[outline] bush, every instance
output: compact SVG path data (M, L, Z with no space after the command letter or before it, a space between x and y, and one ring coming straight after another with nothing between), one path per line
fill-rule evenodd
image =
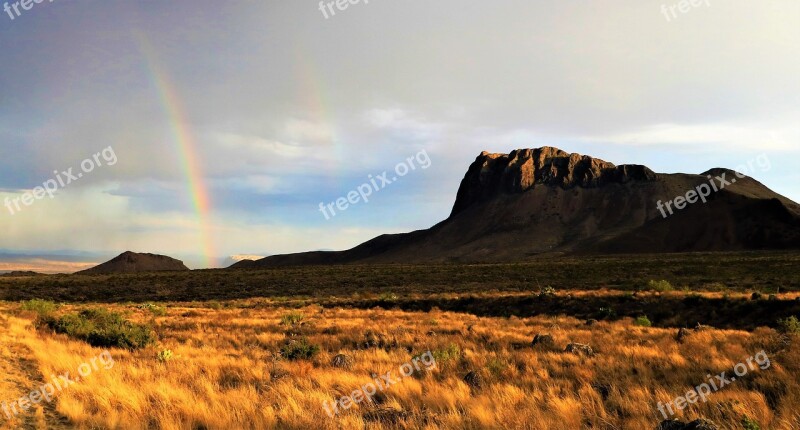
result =
M379 300L384 301L395 301L399 299L398 294L386 292L388 293L383 293L379 296Z
M282 316L280 323L283 325L294 325L300 323L305 317L303 313L297 312L292 312Z
M742 427L743 425L744 430L761 430L760 426L757 421L756 421L752 419L747 416L744 416L741 421Z
M437 364L446 365L450 361L460 359L462 353L460 347L454 343L450 343L446 348L433 350L432 354Z
M498 358L493 358L488 361L486 366L490 373L495 377L499 377L509 368L509 364L506 360Z
M60 317L44 317L42 323L57 333L68 335L73 338L84 341L95 347L115 347L133 350L143 348L156 342L156 336L149 327L128 321L120 314L101 309L85 309L76 314L67 314Z
M164 349L158 353L157 358L159 362L165 363L171 360L174 356L173 352L172 351L168 349Z
M150 311L154 316L165 316L167 312L165 307L156 305L152 303L146 303L138 306L139 309Z
M778 320L778 327L781 332L788 334L800 334L800 322L796 316L790 316L789 318L783 319Z
M663 280L650 280L647 285L647 289L654 291L660 292L664 292L673 291L674 287L670 283L669 281Z
M615 310L611 308L601 307L598 311L598 319L611 319L616 318L617 314Z
M283 346L280 351L281 356L291 361L298 360L308 360L314 357L320 352L321 348L320 346L309 342L307 338L304 337L299 340L292 341Z
M542 288L538 294L538 297L541 298L552 297L556 295L556 291L553 287L549 286L544 286L546 287Z
M57 310L61 306L51 301L36 299L26 301L22 301L21 308L23 310L36 312L40 317L48 316Z
M635 326L647 327L651 327L652 323L647 316L639 316L634 322Z

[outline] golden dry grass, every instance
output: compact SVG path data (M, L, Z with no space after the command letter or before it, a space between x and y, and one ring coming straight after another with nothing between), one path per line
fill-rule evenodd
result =
M718 374L766 348L773 364L768 370L759 370L712 395L708 403L693 405L676 416L681 419L705 417L725 428L740 429L744 416L759 422L762 429L800 429L800 353L793 339L787 350L775 330L764 328L752 332L708 329L693 331L682 344L675 340L676 330L638 327L629 319L592 325L569 317L493 318L436 311L325 309L315 305L296 310L256 301L236 304L250 308L212 309L176 304L168 308L167 315L156 317L133 306L113 305L114 310L130 312L131 320L154 322L160 345L132 352L112 348L114 367L95 371L91 376L57 394L54 404L44 404L8 422L0 415L3 428L88 428L231 429L247 428L336 429L424 428L429 429L652 429L663 419L655 407L658 401L666 402L707 380L706 374ZM2 369L6 375L0 387L0 401L11 401L38 387L50 375L71 371L103 350L63 337L32 328L33 315L20 312L16 303L0 306ZM321 404L347 394L373 380L373 374L385 374L430 349L439 357L435 370L419 372L331 419ZM310 361L288 361L277 356L286 340L304 336L321 347L321 353ZM569 341L590 344L598 352L593 358L562 352ZM559 349L549 351L529 344L536 333L551 333ZM351 369L334 368L330 361L339 352L354 357ZM472 389L462 378L472 370L482 375L483 388ZM303 322L291 326L280 323L283 316L291 312L303 313ZM164 364L156 358L160 350L171 349L176 357Z

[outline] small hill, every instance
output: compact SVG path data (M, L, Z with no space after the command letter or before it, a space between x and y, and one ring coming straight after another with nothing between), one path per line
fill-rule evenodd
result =
M92 268L77 272L77 274L99 274L122 273L152 272L163 271L189 271L182 261L167 256L145 253L135 253L130 251L126 251L113 259Z
M31 271L13 271L9 272L0 274L0 277L28 277L43 276L47 276L45 275L37 272Z
M328 264L377 263L509 262L533 259L540 255L696 252L771 249L800 249L800 205L776 193L754 179L727 169L715 168L699 174L658 174L643 165L617 165L589 156L566 152L552 147L514 150L509 154L481 153L469 167L459 187L450 216L431 228L408 233L379 236L350 250L335 252L312 252L272 256L256 261L243 261L232 266L236 268ZM692 190L708 191L702 201L677 209L663 206Z

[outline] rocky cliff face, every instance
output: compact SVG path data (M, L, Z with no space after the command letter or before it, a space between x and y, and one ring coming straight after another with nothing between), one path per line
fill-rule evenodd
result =
M656 181L657 175L647 167L639 165L624 165L618 166L602 160L574 153L569 153L553 147L543 147L535 149L521 149L513 151L509 154L497 154L482 152L470 166L459 188L451 217L474 203L489 199L500 194L511 194L525 192L537 186L552 186L566 189L576 187L600 187L609 183L626 183L630 181Z
M513 151L509 154L482 153L469 168L461 183L451 216L428 229L400 234L382 235L346 251L301 253L268 257L257 261L241 262L234 267L249 268L296 265L391 263L510 262L539 258L540 255L733 251L749 249L800 249L800 205L776 193L752 178L742 178L709 196L707 202L689 205L666 218L660 211L657 204L670 201L707 182L709 174L734 176L731 171L716 168L702 174L656 174L642 165L615 165L596 158L568 153L551 147Z

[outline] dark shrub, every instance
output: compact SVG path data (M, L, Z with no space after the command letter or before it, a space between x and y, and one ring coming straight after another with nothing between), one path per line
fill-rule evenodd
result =
M790 316L789 318L783 319L778 320L779 331L786 334L800 334L800 322L796 316Z
M320 346L309 342L307 338L304 337L299 340L295 340L288 343L281 348L281 356L291 361L298 360L309 360L318 354L321 350Z
M76 314L68 314L58 317L44 317L42 323L57 333L68 335L76 339L82 340L96 347L115 347L133 350L143 348L156 342L156 337L150 328L144 325L134 323L126 320L121 314L101 309L85 309Z

